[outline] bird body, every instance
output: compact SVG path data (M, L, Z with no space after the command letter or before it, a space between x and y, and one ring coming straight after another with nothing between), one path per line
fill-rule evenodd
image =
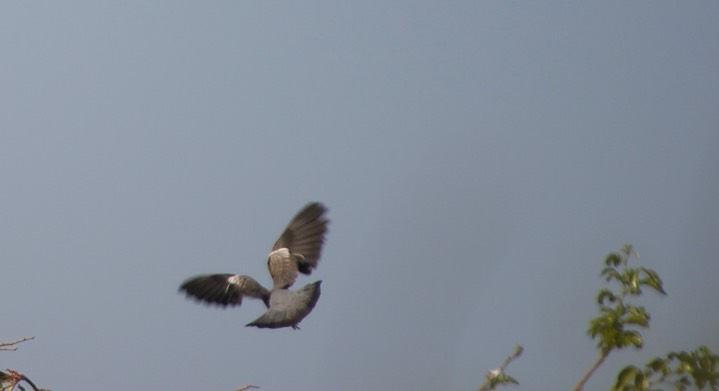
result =
M298 323L311 312L319 299L321 281L314 282L294 291L289 289L295 282L300 273L309 275L317 267L329 221L325 217L326 209L321 203L310 203L293 218L275 243L268 257L267 266L273 281L272 289L268 290L250 276L235 274L212 274L195 276L185 281L180 287L189 297L209 305L228 306L239 306L245 296L262 300L268 309L263 315L246 325L261 328L297 327Z
M286 289L279 289L271 292L269 302L268 311L246 326L252 326L272 328L286 327L290 326L297 329L298 322L311 312L319 298L321 280L307 285L302 288L295 291L291 291Z

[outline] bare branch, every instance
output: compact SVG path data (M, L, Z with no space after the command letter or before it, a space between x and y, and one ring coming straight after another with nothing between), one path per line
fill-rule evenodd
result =
M234 391L247 391L247 390L252 388L257 389L261 388L260 387L249 384L248 384Z
M487 373L484 383L478 388L478 391L488 391L494 388L494 384L493 386L494 380L504 373L505 368L514 360L520 356L523 352L523 348L521 345L517 345L512 353L507 357L505 359L498 368Z
M15 341L9 342L0 342L0 351L16 351L17 349L16 345L23 342L34 339L33 335L30 337L23 337Z
M582 391L585 384L593 374L599 366L601 366L604 361L610 353L610 350L602 350L596 360L592 365L585 373L580 380L573 389L573 391Z

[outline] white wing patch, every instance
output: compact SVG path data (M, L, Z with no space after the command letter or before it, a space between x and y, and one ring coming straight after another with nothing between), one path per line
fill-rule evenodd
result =
M269 255L270 259L274 258L281 259L285 258L289 259L290 257L290 252L288 248L279 248L279 249L272 251Z
M298 275L298 264L293 260L289 249L285 248L281 248L271 252L268 261L268 268L273 280L273 290L278 289L285 289L293 285Z
M229 283L241 286L241 276L239 275L234 275L230 277L229 276L228 281Z

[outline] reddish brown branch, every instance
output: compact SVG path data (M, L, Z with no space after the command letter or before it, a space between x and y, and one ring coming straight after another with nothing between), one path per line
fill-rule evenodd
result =
M34 391L49 391L49 390L38 388L28 377L21 373L11 369L7 369L9 375L10 381L10 385L7 387L1 389L4 390L8 389L11 390L17 385L21 390L24 390L24 388L18 384L23 381L27 383L31 386Z

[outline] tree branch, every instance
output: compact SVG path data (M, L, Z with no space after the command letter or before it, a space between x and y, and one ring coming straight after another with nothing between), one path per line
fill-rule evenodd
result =
M611 350L602 350L593 365L589 368L587 370L580 380L573 389L573 391L582 391L585 384L597 369L602 364L609 354Z
M257 389L261 388L260 387L249 384L248 384L234 391L247 391L247 390L252 388Z
M2 391L10 390L14 390L16 386L24 391L24 387L22 387L19 383L23 381L27 383L32 387L33 391L51 391L43 388L38 388L28 377L21 373L11 369L7 369L8 374L4 374L3 382L2 387L3 385ZM6 380L9 384L5 385Z
M34 339L33 335L32 337L24 337L12 342L0 342L0 351L16 351L17 349L16 345L23 342Z
M521 355L523 351L523 347L521 345L517 345L512 353L507 357L505 359L498 368L487 373L484 383L478 388L478 391L488 391L494 388L494 380L498 377L503 374L505 369L510 363Z

